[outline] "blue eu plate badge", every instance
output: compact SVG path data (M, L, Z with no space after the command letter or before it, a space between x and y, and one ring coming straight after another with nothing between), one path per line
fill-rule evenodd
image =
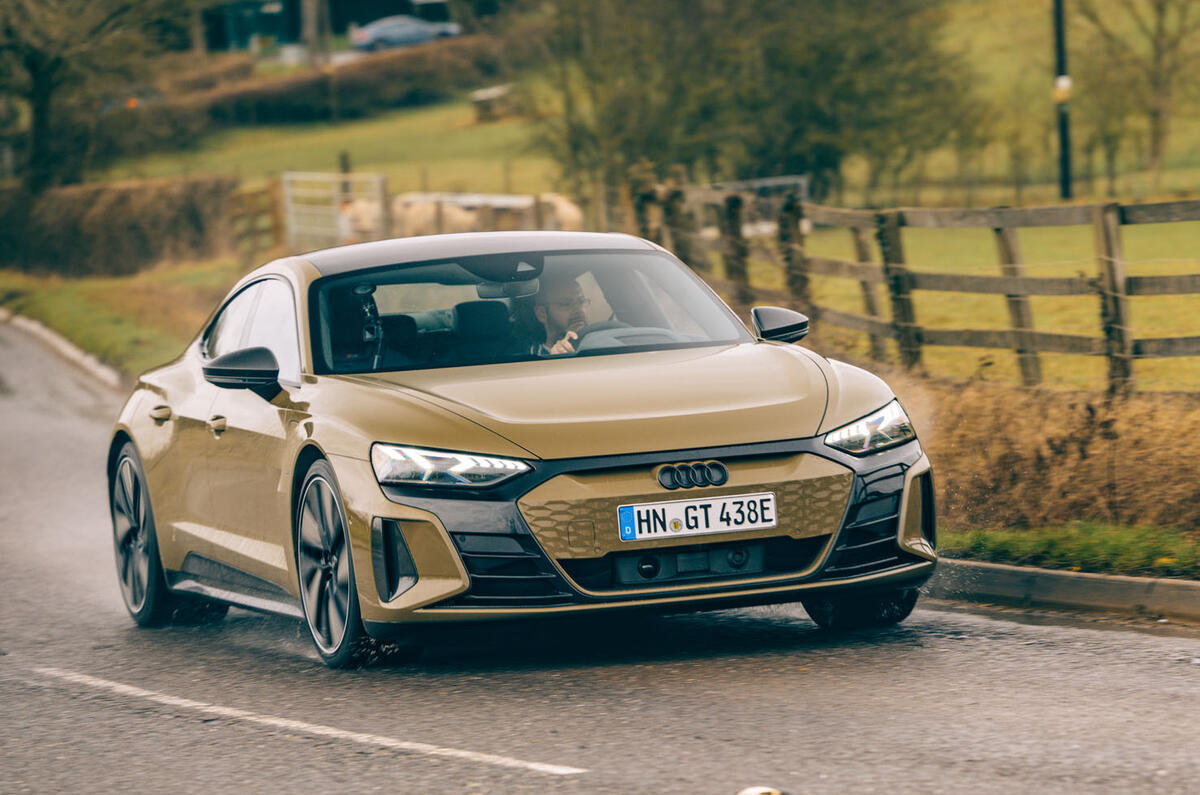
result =
M621 540L626 541L635 540L636 536L635 531L635 523L634 510L633 506L623 506L619 508L619 516L620 536Z

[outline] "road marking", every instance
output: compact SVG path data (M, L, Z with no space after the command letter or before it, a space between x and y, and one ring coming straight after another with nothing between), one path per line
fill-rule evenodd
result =
M565 776L587 773L586 769L528 761L503 756L457 749L340 729L333 727L256 713L250 711L177 697L71 671L48 667L33 668L38 674L127 696L240 721L290 730L320 737L328 737L368 745L413 753L531 771L551 775Z

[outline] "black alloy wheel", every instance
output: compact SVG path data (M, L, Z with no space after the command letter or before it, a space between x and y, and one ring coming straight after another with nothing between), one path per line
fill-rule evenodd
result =
M161 626L169 620L175 608L172 597L167 588L158 552L153 515L139 458L132 444L126 443L119 454L110 485L110 500L114 534L113 539L117 571L123 599L131 615L141 627Z
M303 610L310 633L318 652L328 666L338 668L357 663L370 642L361 621L351 555L348 523L331 468L325 460L319 460L312 465L304 481L296 511L296 543L297 567Z

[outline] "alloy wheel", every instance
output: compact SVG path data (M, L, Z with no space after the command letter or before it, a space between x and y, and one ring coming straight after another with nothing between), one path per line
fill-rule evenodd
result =
M346 525L340 504L330 483L320 475L310 478L301 500L298 537L298 564L304 610L314 640L327 655L337 650L345 634L350 613L351 577Z
M147 519L147 502L143 484L131 458L123 457L119 463L112 489L112 498L114 522L114 543L118 572L123 596L131 612L137 614L145 605L150 582L151 566L151 542Z

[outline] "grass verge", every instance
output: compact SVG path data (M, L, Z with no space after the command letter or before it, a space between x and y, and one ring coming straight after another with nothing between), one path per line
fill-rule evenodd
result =
M1089 522L1074 522L1064 526L1030 529L980 529L961 531L943 531L939 538L939 551L949 557L1008 564L1112 574L1200 579L1200 536L1177 529L1147 526L1135 527Z
M130 376L175 358L198 331L216 303L246 269L235 260L225 259L196 264L167 265L130 276L69 279L36 276L10 271L0 271L0 305L43 322L81 348Z

